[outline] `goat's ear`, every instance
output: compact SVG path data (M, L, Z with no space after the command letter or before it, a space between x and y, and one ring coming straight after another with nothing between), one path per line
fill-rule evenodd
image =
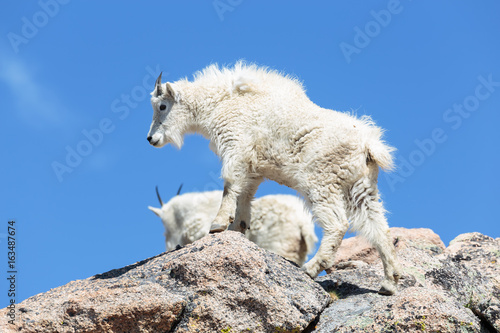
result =
M148 206L148 210L149 209L155 214L160 217L161 217L162 213L162 210L161 209L150 206Z
M179 102L180 100L180 93L171 83L167 82L166 85L166 93L167 97L171 99L176 102Z

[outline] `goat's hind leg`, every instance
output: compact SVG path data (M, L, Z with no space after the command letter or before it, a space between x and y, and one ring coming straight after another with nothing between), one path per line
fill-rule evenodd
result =
M349 227L344 207L344 201L334 197L329 200L317 202L311 200L312 206L311 205L312 212L315 217L317 222L323 229L323 236L318 250L315 256L301 268L312 278L315 278L320 272L333 266L336 252L341 243L343 238Z
M352 204L353 206L350 218L352 222L352 229L370 242L377 250L381 258L383 264L385 277L381 284L379 294L390 295L395 294L397 290L397 284L401 274L394 247L385 215L385 210L379 197L375 182L365 179L354 186L351 195Z
M368 205L368 219L362 227L361 226L360 234L364 235L377 250L381 258L383 264L385 277L381 284L381 287L379 291L380 294L389 295L395 294L397 290L397 284L401 275L400 269L397 260L395 249L387 222L384 213L385 211L382 204L379 200L378 197L371 199Z

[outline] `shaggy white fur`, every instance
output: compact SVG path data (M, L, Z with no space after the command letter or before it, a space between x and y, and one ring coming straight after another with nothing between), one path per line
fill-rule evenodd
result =
M211 228L211 232L220 232L228 228L239 230L240 221L250 221L250 203L260 183L266 178L296 189L305 197L317 221L325 232L318 252L303 268L311 277L316 277L319 272L332 266L335 252L349 226L349 219L353 229L368 239L377 249L384 265L385 278L380 292L386 294L394 294L400 274L393 245L390 240L387 223L377 189L378 168L391 169L393 165L392 154L393 148L384 143L381 129L375 125L369 117L357 118L348 114L321 108L308 99L301 84L295 79L272 70L238 62L233 68L220 68L216 65L212 65L197 73L193 81L184 79L171 83L161 84L161 76L157 82L151 98L154 113L148 139L153 146L158 147L171 143L180 148L183 143L183 134L197 132L210 140L210 147L222 160L222 176L224 180L224 193L220 208Z
M290 195L268 195L252 201L251 206L252 214L250 223L251 228L245 231L245 236L259 246L277 254L300 265L304 263L308 254L312 252L317 241L311 215L306 209L302 200ZM222 191L213 191L209 192L194 192L176 196L159 208L147 207L160 217L165 228L165 238L167 251L175 249L177 245L183 246L191 243L208 234L213 220L217 214L222 198Z

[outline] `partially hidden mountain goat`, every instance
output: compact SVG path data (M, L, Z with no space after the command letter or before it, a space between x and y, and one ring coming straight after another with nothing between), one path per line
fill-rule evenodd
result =
M251 206L252 215L250 223L252 227L245 232L245 236L259 246L284 257L300 265L304 264L308 253L312 252L317 239L311 214L307 211L303 201L292 195L267 195L252 201ZM222 191L212 191L208 192L194 192L176 196L164 205L157 191L161 208L147 207L160 217L165 228L166 251L175 249L177 245L185 245L193 242L208 234L212 223L219 209L222 198Z
M368 117L357 118L348 114L322 108L313 103L307 96L301 84L295 79L272 70L238 62L233 68L220 68L216 65L212 65L195 74L193 81L182 79L173 83L161 84L161 73L150 98L155 113L147 139L152 146L161 147L169 143L181 148L185 133L199 133L210 140L210 148L221 158L224 183L224 192L220 208L211 226L211 232L219 232L228 228L243 231L242 227L250 225L250 218L250 203L260 183L266 178L295 189L303 195L324 232L318 253L302 267L313 279L321 271L333 265L335 253L349 227L369 240L378 251L383 263L385 276L379 293L392 294L396 292L400 271L390 236L383 206L378 194L377 183L379 167L390 170L393 165L392 148L382 141L382 130Z

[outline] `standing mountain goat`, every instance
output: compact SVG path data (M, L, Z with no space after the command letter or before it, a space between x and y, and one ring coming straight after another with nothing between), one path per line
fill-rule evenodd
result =
M268 195L252 201L251 206L252 215L250 224L251 228L244 233L246 237L261 247L284 257L300 265L304 263L308 254L314 250L314 245L317 240L311 214L306 211L303 201L296 197L289 195ZM176 196L164 205L159 196L161 208L147 207L162 219L165 230L166 250L174 250L177 244L182 246L193 242L208 234L213 220L217 214L222 198L222 191L213 191L209 192L194 192Z
M219 232L229 228L241 231L250 219L250 203L260 183L266 178L296 189L306 198L312 212L324 232L318 253L302 267L313 279L320 272L331 267L334 261L334 255L351 223L351 228L369 240L380 254L384 267L385 278L379 293L392 294L396 292L400 272L377 187L378 168L391 169L393 165L392 154L393 148L386 145L382 139L382 130L374 124L369 117L357 118L351 115L321 108L309 100L302 86L297 80L274 71L239 62L232 68L220 68L216 65L212 65L195 74L193 82L184 79L171 83L161 84L161 74L156 83L151 100L154 112L148 140L152 146L160 147L170 143L180 148L186 133L199 133L210 140L210 147L222 160L222 177L224 181L224 191L221 206L211 226L211 232Z

